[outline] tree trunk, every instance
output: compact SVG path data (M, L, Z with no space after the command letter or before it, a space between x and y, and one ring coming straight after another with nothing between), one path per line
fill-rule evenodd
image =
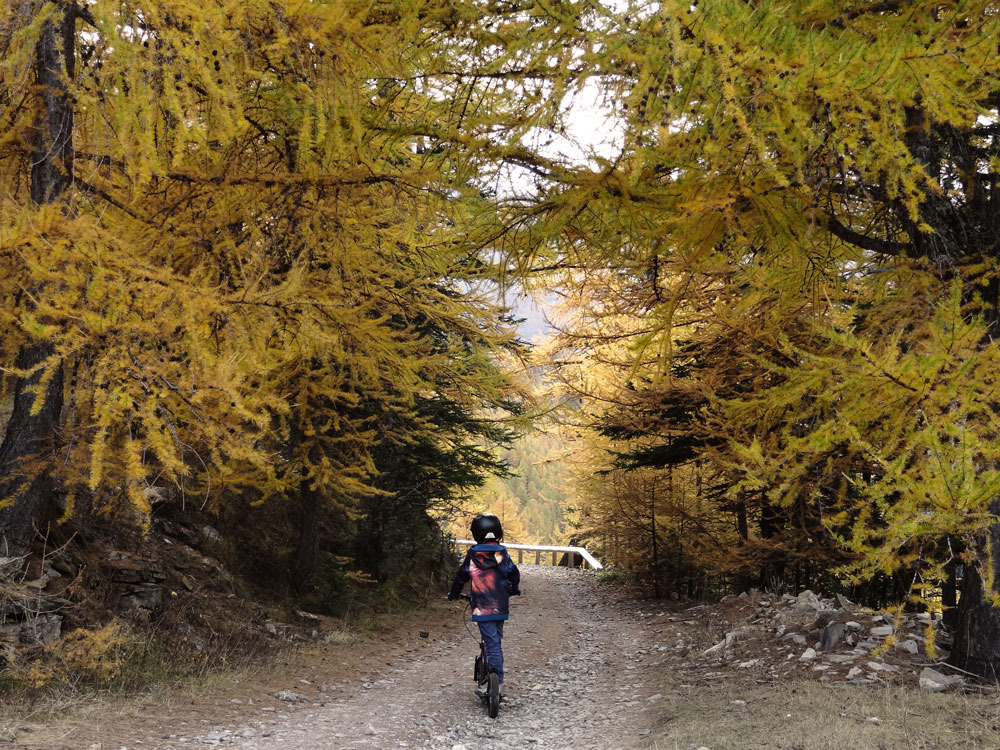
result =
M32 408L36 397L33 389L42 379L44 368L18 382L15 390L14 407L0 449L0 501L6 503L0 511L0 553L13 556L24 555L30 546L31 533L53 492L53 452L63 399L63 378L61 362L47 365L58 369L48 380L41 409L32 415ZM61 21L49 20L42 25L36 47L35 77L37 110L29 142L32 148L30 194L33 201L40 205L57 201L72 183L74 115L65 80L74 76L75 62L74 39L78 9L74 4L66 3ZM56 349L52 341L26 341L19 352L17 368L28 369L51 359Z
M656 501L655 484L651 487L650 498L650 527L652 559L654 597L660 598L660 576L658 552L658 544L656 520Z
M976 565L967 565L962 588L962 596L959 602L954 644L948 662L956 667L995 681L1000 681L1000 610L987 600L980 571Z
M310 578L317 570L319 558L319 541L323 499L319 492L313 487L310 479L304 477L299 484L300 517L294 569L292 573L292 585L299 591L304 590ZM318 448L314 443L308 447L304 447L305 434L302 425L305 419L304 413L293 414L294 422L291 427L289 436L290 450L293 455L297 452L308 451L308 459L315 462L318 458Z
M1000 557L997 553L1000 548L1000 525L994 524L988 532L993 553L989 559L965 565L960 598L958 604L953 646L948 662L956 667L995 681L1000 681L1000 610L990 599L1000 593L995 590L986 593L980 564L992 565L991 578L995 589L1000 580ZM990 510L995 514L1000 510L1000 501L994 501Z
M741 500L736 503L735 511L736 515L736 523L740 546L747 544L749 538L749 529L747 507L745 501Z
M760 500L761 510L758 526L761 539L768 541L779 537L778 543L765 551L760 564L759 585L762 590L778 591L785 580L787 561L783 546L779 538L784 524L784 517L782 511L772 505L762 496Z
M958 586L957 579L957 562L953 560L947 564L946 568L947 574L947 579L942 585L942 603L943 611L942 620L945 626L954 631L957 621Z
M36 84L38 91L38 107L30 140L33 153L30 190L32 199L38 205L56 202L71 184L73 177L73 141L74 115L72 100L67 91L66 81L75 75L75 57L74 42L77 13L75 6L67 4L59 27L50 19L42 27L36 49Z
M301 520L296 551L296 558L293 584L297 590L303 590L311 577L317 570L319 558L319 531L321 522L322 498L308 480L303 480L300 487Z
M63 381L61 364L57 364L58 371L51 378L47 386L41 410L36 414L30 414L36 395L30 390L42 377L42 370L19 383L14 400L14 407L0 451L0 497L12 499L11 503L0 509L0 554L7 556L20 556L27 552L34 527L53 492L52 466L54 459L56 430L63 401ZM54 347L48 342L22 346L18 360L18 368L26 369L46 360L52 355Z

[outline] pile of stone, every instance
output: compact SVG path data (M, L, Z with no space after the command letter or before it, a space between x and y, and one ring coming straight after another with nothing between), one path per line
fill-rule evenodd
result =
M774 673L810 672L822 681L841 681L858 685L883 683L891 679L914 681L924 690L936 692L962 687L963 677L951 675L943 661L950 645L950 635L942 629L939 619L924 613L905 613L900 615L863 609L842 596L823 598L806 589L797 596L777 596L755 593L742 596L750 613L741 626L727 633L723 639L702 652L702 656L743 669L767 669Z

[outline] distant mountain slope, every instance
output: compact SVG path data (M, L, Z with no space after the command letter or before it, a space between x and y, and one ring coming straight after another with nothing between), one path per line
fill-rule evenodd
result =
M569 525L566 510L570 499L565 489L567 482L563 474L564 467L561 457L563 443L561 439L538 432L533 432L523 437L501 456L509 464L512 476L504 478L491 478L475 496L472 505L475 512L492 512L500 517L504 525L506 541L516 543L560 544L567 542Z

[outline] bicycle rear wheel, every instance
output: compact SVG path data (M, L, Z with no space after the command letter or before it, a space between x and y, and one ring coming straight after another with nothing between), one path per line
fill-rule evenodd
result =
M498 676L495 671L491 671L489 675L487 695L488 699L487 704L488 714L490 718L496 718L499 712L500 696L500 692Z

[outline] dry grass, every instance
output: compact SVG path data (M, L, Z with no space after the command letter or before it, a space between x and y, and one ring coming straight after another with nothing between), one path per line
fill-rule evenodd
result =
M289 641L255 660L229 661L221 669L163 673L159 679L146 682L141 690L114 690L68 686L43 692L9 690L0 705L0 745L11 744L37 750L79 750L100 742L105 748L144 746L136 739L169 735L180 727L215 726L244 720L253 707L273 699L274 692L291 687L317 701L325 699L319 686L330 683L343 690L357 689L367 672L385 659L386 649L413 651L432 643L418 636L421 630L439 634L454 626L454 611L440 601L426 609L406 614L381 614L345 622L325 617L321 635L314 641ZM311 684L301 683L305 675Z
M661 726L654 731L656 750L691 750L704 747L713 750L764 748L771 750L997 750L1000 746L1000 696L995 694L983 696L921 693L911 687L885 686L875 688L808 682L774 685L738 684L722 680L720 684L673 688L670 695L664 692Z
M330 645L343 645L356 643L361 637L355 632L346 628L340 628L326 632L323 637L323 642Z

